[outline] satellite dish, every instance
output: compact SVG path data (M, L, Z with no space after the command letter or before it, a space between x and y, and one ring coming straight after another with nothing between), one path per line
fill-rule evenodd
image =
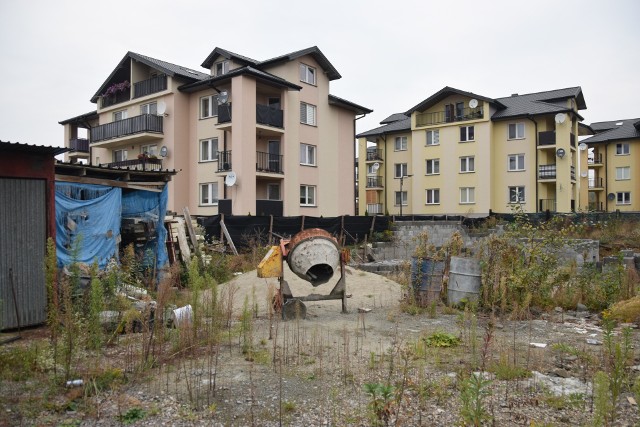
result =
M381 165L377 162L375 162L372 166L372 168L374 172L378 170L380 166Z
M166 146L162 146L160 150L160 156L164 158L165 157L167 156L168 152L168 150Z
M612 201L615 199L616 195L613 193L609 193L607 196L607 198L611 201Z
M159 101L157 105L157 115L164 115L166 112L166 103L163 101Z
M475 99L471 99L469 102L469 107L472 108L476 108L478 105L478 101Z
M237 178L236 173L232 171L228 173L225 178L225 184L227 187L231 187L236 184Z
M559 124L561 124L565 122L566 118L566 114L562 113L559 113L555 115L555 122Z
M229 98L228 91L224 90L226 91L221 91L218 96L218 104L220 105L225 104L227 103Z
M584 171L585 172L581 172L581 177L585 178L586 177L588 176L588 172Z
M588 147L587 148L587 144L584 143L580 143L578 146L578 147L580 151L585 151Z

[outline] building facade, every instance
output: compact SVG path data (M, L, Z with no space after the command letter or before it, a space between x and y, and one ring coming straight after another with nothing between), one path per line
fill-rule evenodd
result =
M174 169L179 171L169 185L169 209L180 212L186 207L195 215L231 214L332 216L355 214L353 175L355 118L372 110L330 94L330 82L342 76L316 46L263 61L259 61L218 48L214 49L201 65L207 72L201 72L129 51L90 100L98 105L96 110L61 122L65 128L65 146L73 150L68 156L69 161L84 161L109 168L149 169L154 170Z
M357 135L359 152L367 155L359 155L359 213L375 214L462 215L472 217L483 217L492 213L511 213L516 206L527 212L567 212L588 207L588 171L586 146L578 146L578 135L588 134L588 128L580 123L583 119L578 112L586 108L581 88L577 87L499 98L491 98L449 87L445 87L404 113L393 114L381 122L381 126Z

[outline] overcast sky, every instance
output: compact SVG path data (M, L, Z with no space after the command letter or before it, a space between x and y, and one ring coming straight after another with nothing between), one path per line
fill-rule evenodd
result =
M110 0L106 1L30 0L0 0L0 140L41 145L63 145L63 128L58 122L96 109L89 100L128 50L205 72L199 65L216 46L259 60L317 45L343 77L331 83L331 93L375 111L357 122L358 133L378 126L379 122L392 113L405 111L447 85L493 98L581 85L588 109L582 112L586 123L640 117L640 0L571 0L429 1L325 0L312 2L267 0L235 1Z

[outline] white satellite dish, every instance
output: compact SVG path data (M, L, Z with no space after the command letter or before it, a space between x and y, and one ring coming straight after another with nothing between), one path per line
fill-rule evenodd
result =
M566 118L566 114L562 113L559 113L555 115L555 122L559 124L561 124L565 122Z
M582 172L581 173L581 177L583 177L584 178L588 176L588 172L584 171Z
M584 151L588 148L586 144L584 143L580 143L578 146L578 147L580 151Z
M164 115L166 112L166 103L163 101L159 101L157 104L157 115Z
M232 171L228 173L225 178L225 185L228 187L234 186L237 180L237 177L235 172Z
M374 172L378 170L380 166L381 165L377 162L376 162L372 165L372 169Z
M225 104L228 102L229 96L228 91L224 90L226 91L221 91L218 96L218 104L220 105Z
M478 105L478 101L475 99L471 99L469 102L469 107L472 108L476 108Z

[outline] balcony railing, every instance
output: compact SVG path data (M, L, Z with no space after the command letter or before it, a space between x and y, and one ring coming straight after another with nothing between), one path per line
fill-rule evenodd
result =
M366 189L367 188L383 188L383 179L380 175L375 177L367 177Z
M145 159L137 159L114 162L106 164L106 166L111 168L126 169L130 169L144 171L158 171L162 170L162 159L147 158Z
M604 188L603 183L603 178L601 177L592 177L594 178L589 178L588 183L588 187L589 189L600 188Z
M576 179L575 167L574 166L570 166L570 179L575 181Z
M538 133L538 146L555 145L556 143L556 131L543 131ZM570 145L575 148L576 146L576 139L574 134L570 132Z
M226 123L231 122L231 103L226 103L228 104L223 104L218 106L218 123Z
M149 79L134 83L134 93L133 97L136 98L159 92L167 89L167 75L158 75L160 76L153 77Z
M262 105L258 104L256 107L256 121L257 123L280 128L283 128L283 111L278 108L274 108L267 105Z
M482 107L477 107L475 108L465 108L461 111L449 110L426 113L416 113L416 127L445 123L481 119L483 116L483 111Z
M218 165L218 172L231 171L232 169L232 161L231 163L232 158L231 151L219 151L218 153L217 151Z
M555 179L556 177L556 166L555 164L552 164L548 165L539 165L538 170L538 179Z
M89 139L77 138L75 139L70 139L69 144L69 148L73 151L80 152L84 152L88 153L89 151Z
M367 149L366 156L366 160L369 161L375 161L382 160L382 150L380 149Z
M107 96L103 96L101 99L101 107L104 108L117 104L129 101L131 96L130 93L130 89L127 89L121 92L117 92L115 95Z
M594 156L588 158L588 164L591 165L599 165L603 164L602 155L602 153L596 153L598 154L594 154Z
M570 133L570 145L575 148L576 146L576 138L574 134L572 133Z
M145 114L98 126L91 130L91 143L95 143L106 140L141 133L163 133L163 117L150 114Z
M281 155L273 154L265 152L256 151L256 171L283 174L283 156Z
M375 204L367 204L367 213L371 215L372 214L383 214L383 206L380 202Z
M539 202L539 210L542 212L548 211L552 212L556 212L556 200L554 199L540 199Z

